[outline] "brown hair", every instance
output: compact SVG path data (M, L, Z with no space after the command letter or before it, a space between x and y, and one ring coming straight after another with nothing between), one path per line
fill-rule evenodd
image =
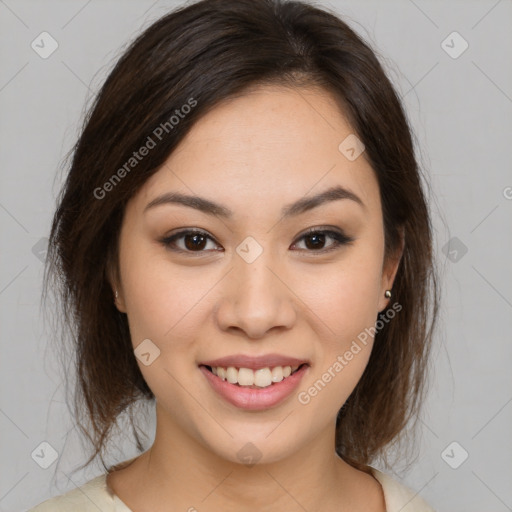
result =
M438 307L430 218L409 126L398 96L370 47L335 14L300 1L264 0L202 0L171 12L152 24L129 46L110 73L88 113L80 137L72 152L72 160L52 223L44 283L45 297L51 285L61 299L64 336L71 334L76 374L74 413L81 431L92 443L94 451L85 466L99 454L104 467L103 452L121 413L132 412L140 398L154 399L140 371L133 352L126 316L114 307L110 277L117 276L118 240L125 204L162 165L196 121L220 103L257 85L318 86L331 93L366 148L365 155L379 179L387 259L400 244L403 229L405 246L393 287L393 297L403 309L377 333L369 362L355 389L338 414L335 451L349 464L367 471L369 463L397 438L419 410L425 390L427 364ZM166 124L165 136L127 173L118 172L159 126ZM196 104L171 127L168 119L192 100ZM129 419L139 451L143 451L132 414Z

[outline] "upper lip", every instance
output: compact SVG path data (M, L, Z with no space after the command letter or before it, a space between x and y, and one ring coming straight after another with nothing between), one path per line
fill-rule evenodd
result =
M229 368L230 367L243 368L247 368L255 370L267 367L271 368L278 366L299 366L305 363L309 365L309 361L306 359L301 359L279 354L269 354L258 356L252 356L241 354L236 355L231 355L212 360L205 361L199 364L204 366Z

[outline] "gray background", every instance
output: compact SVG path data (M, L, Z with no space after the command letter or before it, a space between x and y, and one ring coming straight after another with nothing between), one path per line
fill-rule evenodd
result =
M432 202L443 302L432 368L432 382L419 433L418 455L410 467L395 466L395 476L416 490L439 511L464 512L512 510L512 384L510 376L512 317L512 174L511 170L512 116L512 1L349 1L318 2L334 8L377 49L405 104L419 143L421 162L429 177L436 200ZM175 5L172 1L52 1L0 0L0 107L1 166L0 211L1 243L0 294L1 361L0 386L0 511L24 510L53 495L68 491L103 471L98 465L72 473L86 459L65 403L63 380L58 357L49 341L55 337L39 311L44 245L61 179L54 177L75 140L84 108L129 40ZM60 46L45 60L30 45L44 31L48 31ZM125 460L136 453L127 436L119 436L111 460ZM57 451L58 459L47 470L39 466L52 454L45 441ZM459 55L466 40L470 47ZM150 436L154 425L147 425Z

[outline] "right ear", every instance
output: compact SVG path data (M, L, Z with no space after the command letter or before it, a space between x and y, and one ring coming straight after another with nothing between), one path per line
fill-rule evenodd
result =
M124 299L124 295L117 268L114 265L111 258L109 258L106 271L107 276L107 280L112 290L113 297L113 301L118 310L123 313L126 313L126 308ZM117 291L117 297L115 296Z

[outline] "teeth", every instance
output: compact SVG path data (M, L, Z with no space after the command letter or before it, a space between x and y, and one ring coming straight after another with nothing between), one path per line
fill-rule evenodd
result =
M282 381L284 377L283 374L283 368L279 366L272 369L272 381L274 382L278 382Z
M244 368L240 368L238 371L238 383L243 386L252 386L254 383L254 372L252 369Z
M236 368L232 367L228 367L226 372L226 376L229 383L234 384L238 383L238 372Z
M232 384L237 384L241 386L256 387L264 388L281 381L297 370L299 366L276 366L271 369L268 367L255 370L247 368L240 368L230 367L226 368L220 367L211 367L212 373L222 379L227 381Z
M259 369L253 372L254 374L254 384L259 387L269 387L272 383L272 374L269 368L262 368L264 369Z

